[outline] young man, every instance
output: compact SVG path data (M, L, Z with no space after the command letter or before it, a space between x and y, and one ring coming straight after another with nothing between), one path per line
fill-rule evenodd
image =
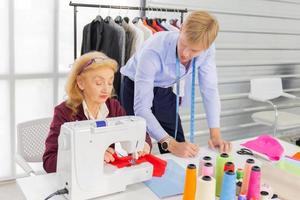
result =
M207 12L201 11L195 11L188 15L181 28L180 32L165 32L157 33L151 38L147 40L141 49L137 51L133 57L121 68L121 72L124 76L122 101L127 114L140 116L146 119L147 125L147 132L155 139L159 142L160 153L169 152L181 157L192 157L197 155L199 149L197 145L185 141L184 135L179 116L178 131L175 135L176 117L176 93L173 92L172 86L176 85L176 80L180 78L181 85L181 89L185 89L182 100L183 104L191 98L191 78L193 63L197 70L200 89L206 112L208 125L210 129L210 138L208 142L211 148L217 148L222 152L228 152L232 148L230 143L222 139L220 131L220 103L218 91L217 77L215 61L215 47L213 43L217 35L219 28L217 20ZM186 80L183 87L182 80ZM176 134L176 140L173 138Z

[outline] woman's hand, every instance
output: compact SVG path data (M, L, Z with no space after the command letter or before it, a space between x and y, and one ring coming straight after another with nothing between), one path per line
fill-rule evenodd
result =
M109 147L106 151L104 157L104 161L107 163L112 162L116 159L113 157L113 155L115 152L115 150L113 148Z
M150 153L150 147L148 143L146 141L144 147L143 151L138 152L138 156L140 157Z

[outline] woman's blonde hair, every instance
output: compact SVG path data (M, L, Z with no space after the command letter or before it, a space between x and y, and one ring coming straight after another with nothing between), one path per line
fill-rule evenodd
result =
M186 33L187 39L190 44L197 44L201 43L205 49L209 48L210 46L214 41L217 36L219 29L219 25L217 19L206 11L194 11L190 13L189 14L184 21L182 27L182 31Z
M72 67L72 69L68 77L66 85L66 92L68 96L68 98L66 102L67 107L69 107L72 111L72 116L74 116L78 111L78 107L82 102L84 98L81 90L78 86L77 81L77 77L80 75L85 73L85 72L93 70L104 67L108 67L110 68L115 72L117 71L117 67L118 65L116 61L110 58L103 53L101 52L94 51L85 54L76 59Z

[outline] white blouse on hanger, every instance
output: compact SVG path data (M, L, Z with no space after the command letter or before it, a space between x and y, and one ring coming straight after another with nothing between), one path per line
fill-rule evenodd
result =
M141 19L139 19L137 23L134 25L141 30L142 32L143 30L144 36L144 41L145 41L150 37L153 35L151 30L144 26L144 25Z
M135 31L135 35L133 39L132 46L131 44L130 56L132 56L142 45L144 41L144 32L137 27L129 20L129 21L128 25Z

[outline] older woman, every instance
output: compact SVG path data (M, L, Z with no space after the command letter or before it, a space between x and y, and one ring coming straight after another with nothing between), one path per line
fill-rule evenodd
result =
M117 69L117 65L116 61L108 57L104 54L100 52L91 52L83 55L75 61L73 68L68 78L66 86L66 90L68 97L67 101L62 102L61 104L55 107L53 120L51 124L48 136L45 142L46 148L43 157L43 167L48 173L57 171L56 170L58 143L58 138L60 131L61 125L66 122L83 120L98 119L102 120L109 117L114 117L126 115L126 113L117 100L109 98L112 96L114 75ZM105 154L104 162L109 162L114 161L114 157L112 156L114 149L109 146ZM150 152L151 140L147 133L145 146L143 152L138 153L142 155Z

